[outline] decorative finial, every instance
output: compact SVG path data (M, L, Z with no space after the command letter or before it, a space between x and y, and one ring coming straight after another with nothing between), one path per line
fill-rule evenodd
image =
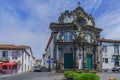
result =
M78 7L80 7L80 0L78 3Z

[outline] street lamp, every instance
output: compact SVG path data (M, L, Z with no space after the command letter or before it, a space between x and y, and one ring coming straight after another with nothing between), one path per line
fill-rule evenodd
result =
M48 63L49 65L48 69L50 72L51 67L50 63L51 55L49 55L48 58Z

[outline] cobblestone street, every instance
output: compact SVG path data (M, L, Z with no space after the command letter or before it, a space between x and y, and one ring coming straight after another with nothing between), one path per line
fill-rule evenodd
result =
M20 75L10 76L12 77L1 78L0 80L65 80L65 78L63 74L62 73L58 73L44 72L27 72L29 73L25 73ZM113 77L117 78L117 80L119 80L120 78L120 73L116 72L117 73L98 73L96 74L100 76L100 80L108 80L108 78L112 78Z
M27 73L26 73L19 75L9 77L0 79L1 80L61 80L65 77L60 73L56 73L44 72L29 72Z
M116 80L120 80L120 73L116 72L114 73L98 73L96 74L100 76L100 80L108 80L108 78L112 78L113 77L118 79Z

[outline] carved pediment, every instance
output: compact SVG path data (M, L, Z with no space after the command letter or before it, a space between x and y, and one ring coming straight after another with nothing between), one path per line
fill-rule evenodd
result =
M61 23L71 23L82 19L83 21L84 19L86 23L84 24L88 25L93 26L94 28L95 24L94 20L91 14L86 13L82 7L78 6L75 10L71 11L67 10L63 13L61 15L58 20L60 24Z

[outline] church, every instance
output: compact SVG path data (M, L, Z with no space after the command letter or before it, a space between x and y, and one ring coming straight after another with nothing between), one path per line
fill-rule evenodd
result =
M110 39L100 38L100 34L102 31L102 29L95 26L95 22L94 19L91 14L89 14L86 12L84 10L80 5L80 3L78 3L78 7L72 11L67 10L60 15L58 19L58 23L51 23L49 27L51 31L51 35L45 49L45 53L43 55L43 65L48 68L51 69L89 69L87 70L95 69L97 70L108 69L106 68L110 69L115 66L118 65L119 65L119 54L120 46L119 48L120 42L119 40L114 40ZM114 53L115 52L117 53Z

